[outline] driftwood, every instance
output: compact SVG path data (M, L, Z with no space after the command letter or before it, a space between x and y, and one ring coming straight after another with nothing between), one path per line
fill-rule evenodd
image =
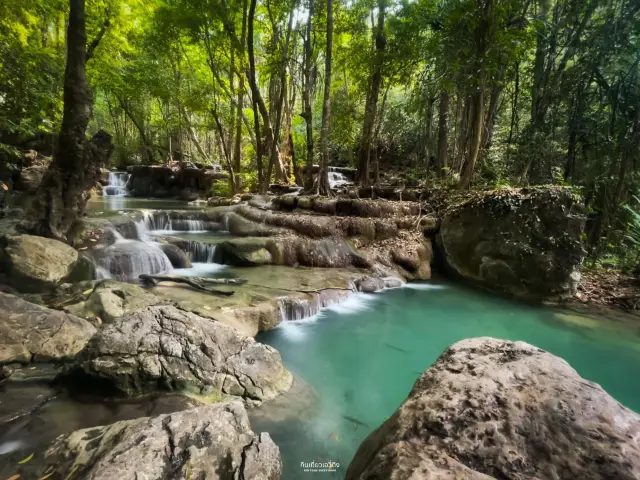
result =
M223 296L232 296L235 291L222 291L208 287L206 284L227 285L241 285L247 281L243 279L210 278L167 275L151 275L143 274L138 277L142 282L148 285L156 285L160 282L168 282L183 283L188 285L197 290L206 292L211 294Z

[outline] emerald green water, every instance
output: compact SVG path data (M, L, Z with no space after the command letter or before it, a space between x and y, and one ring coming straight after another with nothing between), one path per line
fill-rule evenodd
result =
M640 412L640 340L638 331L614 322L601 322L514 302L447 283L431 283L369 295L360 295L347 303L325 311L310 321L287 322L257 339L279 350L287 367L316 390L319 398L316 408L310 408L293 420L271 421L261 418L253 421L254 431L268 431L279 446L283 457L285 479L313 478L318 473L304 473L299 462L324 461L340 462L340 468L334 473L322 473L329 478L343 478L347 467L359 445L369 433L391 415L407 396L415 380L450 345L461 339L480 336L489 336L531 343L565 359L584 377L596 382L627 407Z

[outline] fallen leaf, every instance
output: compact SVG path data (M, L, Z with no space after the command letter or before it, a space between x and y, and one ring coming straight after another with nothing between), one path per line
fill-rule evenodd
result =
M93 242L95 242L93 243L97 242L97 240L93 238L92 238L88 241Z
M7 480L16 480L20 478L21 476L21 474L16 474L12 476Z
M2 189L6 191L8 190L8 186L6 184L2 183Z
M53 475L53 472L50 473L40 478L39 480L45 480L49 478Z
M84 295L87 295L93 292L93 289L92 288L87 290L81 293Z
M87 247L83 247L78 249L80 251L86 250L89 248Z
M207 306L203 306L204 309L208 311L212 310L211 309L211 308Z
M17 463L20 464L25 464L29 462L29 461L33 459L34 455L34 453L33 453L29 455L29 456L22 460Z

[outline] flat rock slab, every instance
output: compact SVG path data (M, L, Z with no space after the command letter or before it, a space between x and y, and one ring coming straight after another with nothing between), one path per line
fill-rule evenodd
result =
M9 363L52 362L68 361L73 359L77 353L81 351L97 330L85 320L63 312L46 308L26 301L13 295L0 293L0 365Z
M171 306L153 306L118 319L103 328L91 341L79 357L79 364L85 373L107 380L123 393L133 396L160 390L190 391L217 399L227 395L241 397L249 404L257 404L274 397L291 386L292 376L284 367L280 355L275 349L259 343L231 327Z
M59 437L44 454L38 453L31 462L15 467L23 478L46 478L76 480L130 480L141 479L152 480L237 479L276 480L280 478L282 467L279 450L267 433L256 435L251 429L246 411L239 402L193 408L180 412L119 422L106 426L81 430Z
M346 479L405 479L414 478L455 479L609 479L628 480L640 478L640 415L622 406L598 385L583 379L563 360L524 342L512 342L489 338L476 338L455 343L417 380L408 398L397 412L363 442L348 469Z

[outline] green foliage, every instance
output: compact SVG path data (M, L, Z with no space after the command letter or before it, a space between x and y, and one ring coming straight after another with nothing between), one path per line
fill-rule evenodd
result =
M232 194L231 188L229 182L225 180L215 180L212 185L212 190L211 192L213 196L226 197L230 197Z

